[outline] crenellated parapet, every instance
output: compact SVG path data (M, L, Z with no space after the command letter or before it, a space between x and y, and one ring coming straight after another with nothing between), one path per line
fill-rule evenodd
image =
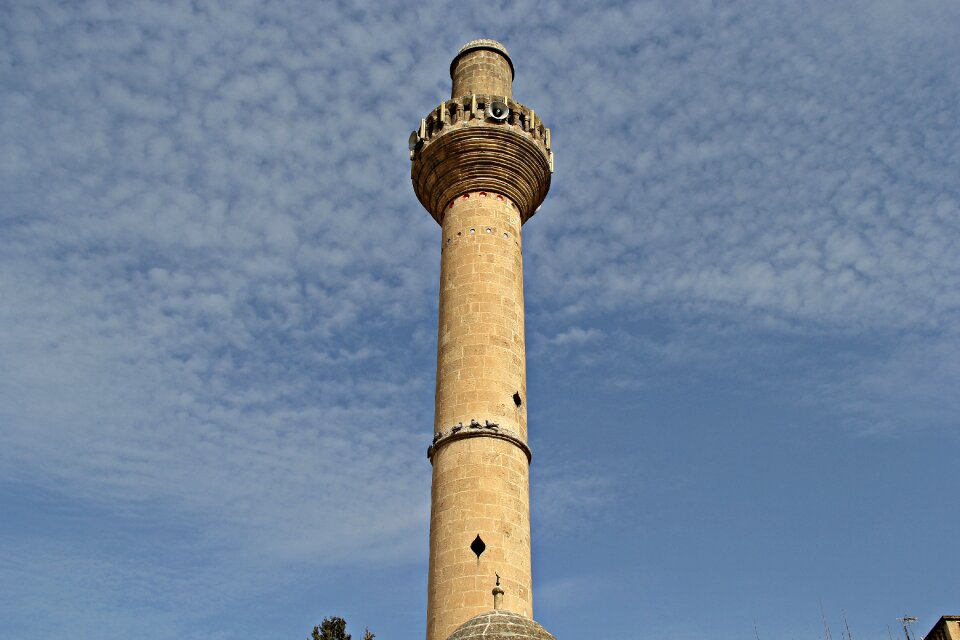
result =
M443 102L422 119L419 128L410 135L411 176L417 197L438 223L442 223L443 210L455 199L465 192L484 190L502 194L518 207L523 223L531 217L547 195L554 163L549 128L545 127L534 110L504 96L474 94Z

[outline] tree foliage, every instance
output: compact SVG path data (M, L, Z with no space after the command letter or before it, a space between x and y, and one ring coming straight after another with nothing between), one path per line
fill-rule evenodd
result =
M352 640L351 635L346 632L346 621L339 617L333 616L324 618L320 625L314 627L309 640ZM374 640L375 635L366 628L363 636L363 640Z

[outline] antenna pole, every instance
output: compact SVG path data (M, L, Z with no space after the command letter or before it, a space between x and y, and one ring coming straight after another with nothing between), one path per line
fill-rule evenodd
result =
M821 615L823 623L824 629L824 640L832 640L832 636L829 627L824 611L822 601L820 603Z
M906 639L907 640L914 640L913 636L912 638L911 627L912 623L917 621L919 619L917 617L909 616L905 616L896 619L902 623L902 625Z
M851 631L848 622L845 612L843 610L842 615L846 631L847 640L853 640Z

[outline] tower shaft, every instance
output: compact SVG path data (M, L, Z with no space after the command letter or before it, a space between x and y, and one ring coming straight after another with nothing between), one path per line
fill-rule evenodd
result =
M502 195L490 192L470 192L451 202L443 216L435 432L440 433L464 425L448 438L459 438L434 451L428 598L428 640L443 640L462 622L490 608L490 591L497 573L503 577L504 608L532 618L528 458L523 446L526 442L526 402L523 293L519 210ZM479 556L470 547L478 535L486 547Z

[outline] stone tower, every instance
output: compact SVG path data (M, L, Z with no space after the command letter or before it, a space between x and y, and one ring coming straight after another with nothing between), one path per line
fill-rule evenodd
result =
M427 640L446 640L458 626L492 608L491 590L499 575L503 590L502 609L532 620L529 497L529 466L532 455L527 443L527 419L521 226L535 213L549 189L553 163L549 133L533 110L512 99L513 64L504 45L492 40L475 40L465 45L451 62L452 96L431 111L410 136L411 175L416 196L442 228L438 350L433 441L427 452L433 466L427 625Z

